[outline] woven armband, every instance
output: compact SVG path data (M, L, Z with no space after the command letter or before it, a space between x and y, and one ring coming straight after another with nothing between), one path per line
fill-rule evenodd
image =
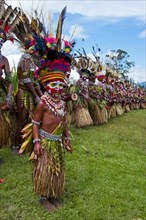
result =
M7 94L6 98L5 96L5 101L9 103L10 104L14 103L13 102L13 96L11 94Z
M66 137L63 139L67 140L71 140L71 138L70 137Z
M23 80L24 84L30 83L31 81L31 79L30 78L26 78L24 79Z

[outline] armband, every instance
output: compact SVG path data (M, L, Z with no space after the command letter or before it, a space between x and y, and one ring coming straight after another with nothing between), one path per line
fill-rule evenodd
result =
M23 76L28 76L28 72L26 70L24 73L23 71Z
M67 140L71 140L71 138L70 137L66 137L63 139Z
M37 104L40 100L40 98L38 97L34 99L35 104Z
M42 140L38 139L34 139L33 142L34 145L36 142L40 142Z
M32 120L32 124L39 125L40 125L41 122L38 122L34 120Z
M26 78L24 79L23 80L24 84L30 83L31 81L31 79L30 78Z

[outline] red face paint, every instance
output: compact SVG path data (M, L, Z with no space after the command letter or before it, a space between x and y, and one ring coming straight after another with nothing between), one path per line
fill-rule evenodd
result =
M61 94L63 90L64 85L63 81L57 80L49 82L48 82L46 87L46 91L53 96L57 96Z

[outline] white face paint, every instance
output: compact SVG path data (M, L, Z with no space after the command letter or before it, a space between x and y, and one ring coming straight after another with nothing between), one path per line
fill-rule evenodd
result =
M64 83L61 81L53 81L48 83L47 84L46 89L48 93L54 96L57 96L62 93L63 87L64 87Z
M0 51L4 43L4 39L2 38L0 38Z
M47 87L50 87L52 89L56 89L54 88L58 89L62 89L64 85L64 83L60 81L55 81L47 83Z

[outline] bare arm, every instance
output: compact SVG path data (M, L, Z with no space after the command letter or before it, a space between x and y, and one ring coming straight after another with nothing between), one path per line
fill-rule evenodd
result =
M9 78L10 76L10 68L8 59L5 57L4 58L4 71L6 75L6 78L8 82L8 86L7 95L5 99L6 104L6 108L10 109L9 108L11 107L12 103L12 96L13 86Z
M36 91L35 90L33 83L28 73L29 73L30 69L30 60L28 59L23 59L18 65L17 71L19 76L20 75L23 74L23 82L25 85L25 86L27 89L32 95L36 104L37 104L38 100L39 102L39 97Z
M39 124L41 123L41 118L42 120L43 113L45 109L45 107L42 101L39 101L39 102L36 107L34 113L34 117L32 123L33 121L33 130L34 146L34 153L39 156L40 155L42 154L42 147L40 142L39 131L39 126L40 128Z
M67 115L66 115L64 120L65 120L64 136L65 138L64 139L64 143L67 150L71 153L72 152L71 141L69 130L68 128Z

